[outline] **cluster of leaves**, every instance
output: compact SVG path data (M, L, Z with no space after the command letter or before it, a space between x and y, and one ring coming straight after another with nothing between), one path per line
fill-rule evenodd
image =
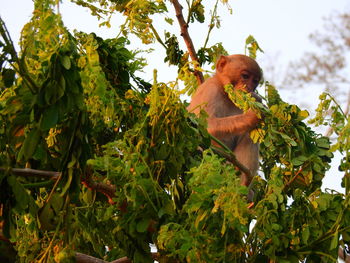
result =
M246 55L248 55L254 59L256 59L256 55L257 51L262 52L264 51L261 48L258 44L258 43L253 36L252 37L251 35L247 37L246 42L245 48L248 53L250 53Z
M212 63L217 61L220 55L228 55L227 51L224 48L221 43L218 43L209 48L203 48L199 49L197 53L199 61L199 63L201 66L207 62L207 63L212 64Z
M330 254L324 253L323 257L334 260L337 256L340 235L344 235L342 242L347 242L348 230L347 226L348 198L339 193L331 192L322 192L320 189L325 172L330 168L329 164L333 156L329 138L315 133L302 121L308 117L308 113L299 109L296 105L291 105L281 100L275 88L266 82L266 107L257 101L248 94L235 90L230 86L225 87L231 99L244 110L253 109L263 120L257 129L251 131L251 136L254 141L260 142L261 168L266 181L259 178L254 181L255 198L256 205L251 212L256 222L247 240L252 243L251 247L252 251L250 261L271 259L281 262L299 262L299 260L306 260L312 262L326 250ZM333 118L339 130L339 120L346 121L339 112L335 114L340 118ZM321 102L319 111L327 110L323 102ZM345 126L340 125L342 132L347 132ZM318 119L324 121L320 115ZM344 181L347 176L345 172ZM347 163L343 159L342 163Z
M12 242L10 247L0 246L0 252L10 248L19 262L75 262L75 251L112 261L125 255L135 262L153 262L150 243L159 251L159 262L306 262L335 261L339 244L349 243L349 197L335 192L324 192L319 189L332 157L332 149L349 153L349 126L347 118L335 106L331 123L340 141L332 148L329 140L311 130L304 122L309 113L281 100L275 88L266 82L265 106L246 94L235 91L230 85L226 89L233 101L244 110L252 109L264 120L251 134L253 141L260 142L262 176L253 179L254 203L248 204L246 197L249 189L240 185L237 169L211 150L211 138L206 129L205 115L197 117L187 111L176 82L158 83L155 72L152 85L137 77L137 72L144 65L144 61L136 58L136 53L128 50L126 37L104 40L94 34L76 33L71 35L63 25L60 15L53 12L54 0L36 1L34 16L23 30L20 56L15 52L4 24L1 20L0 91L0 218L3 234ZM77 1L97 14L103 13L91 3L100 2L102 7L114 7L131 18L129 27L139 34L145 32L144 23L151 25L149 20L142 21L143 16L165 11L163 1ZM24 173L20 177L13 168L24 167L56 172L50 180ZM191 65L186 59L178 74L194 89ZM202 1L187 1L194 7L188 21L204 19ZM202 63L211 61L223 48L218 44L212 49L202 48ZM329 109L330 102L323 95L317 119L320 123L325 123L322 113ZM345 185L348 190L349 162L347 153L341 164ZM260 48L251 36L247 41L248 51L253 55ZM178 47L169 59L179 62ZM171 39L173 49L178 40ZM149 13L141 12L146 7Z
M342 184L348 194L350 190L350 162L350 146L349 142L350 134L350 129L349 114L347 115L344 113L339 105L332 96L328 93L322 93L319 98L320 98L320 102L318 107L316 110L316 116L308 122L315 124L317 126L323 125L329 128L328 135L336 134L337 142L332 146L331 151L339 151L343 155L339 169L340 171L344 172Z
M263 153L263 159L262 168L265 174L269 174L272 167L279 166L284 174L284 184L292 189L300 188L306 190L310 193L320 187L325 173L330 168L329 164L333 155L330 151L330 143L329 138L316 133L302 121L308 117L308 112L301 110L295 105L290 105L282 101L274 101L276 91L273 86L267 85L267 94L269 114L264 113L266 120L263 125L262 129L266 135L260 145Z
M168 32L166 35L167 38L165 43L167 47L166 52L167 56L165 57L164 62L170 61L169 62L169 64L178 65L179 65L183 56L184 52L179 48L179 44L176 36L174 35L170 36L170 35Z
M54 13L48 1L37 1L33 18L23 29L21 42L22 52L20 57L15 51L3 22L1 20L1 70L2 74L0 108L1 123L0 136L1 167L5 169L0 175L1 195L1 217L4 222L2 232L14 242L18 240L16 247L19 257L28 262L49 260L58 257L61 252L66 255L70 255L64 247L74 239L81 239L77 232L81 216L72 206L80 206L81 175L85 173L87 160L101 151L101 145L120 136L128 127L129 123L135 123L139 116L131 114L133 103L120 98L133 88L129 78L132 78L139 91L139 96L144 98L151 85L136 77L134 73L143 66L143 61L135 59L135 54L125 48L126 39L121 38L104 41L92 34L77 33L75 37L69 33L63 25L59 14ZM60 176L49 180L31 176L15 177L10 170L16 167L25 167L60 172ZM82 196L87 192L83 189Z

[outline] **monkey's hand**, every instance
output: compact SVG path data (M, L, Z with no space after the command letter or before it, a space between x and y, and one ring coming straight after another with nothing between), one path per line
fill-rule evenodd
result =
M209 133L216 137L220 137L220 135L229 134L239 135L250 131L256 127L260 120L254 111L249 110L245 113L226 117L214 118L216 117L208 118L208 129Z

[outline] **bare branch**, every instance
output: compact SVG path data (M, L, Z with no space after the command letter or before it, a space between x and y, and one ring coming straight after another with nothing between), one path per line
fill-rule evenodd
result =
M9 171L18 176L41 177L50 179L55 181L60 177L61 173L62 172L49 171L32 169L28 168L6 168L0 167L0 171L5 171L9 170ZM94 181L91 178L91 172L87 171L87 175L81 182L87 187L91 189L106 195L109 200L109 204L114 202L112 200L115 196L116 187L112 185Z
M76 253L76 263L132 263L132 262L129 258L125 257L109 262L84 254L80 253ZM159 253L154 252L152 253L152 257L155 261L156 260L159 258Z
M94 190L103 194L108 198L108 201L110 204L114 204L113 197L114 199L115 195L116 187L113 185L103 183L94 181L93 181L90 176L82 181L84 185L90 189Z
M108 184L103 183L92 180L92 176L93 172L91 167L89 166L88 166L85 173L86 173L84 178L82 179L82 183L87 187L91 189L101 193L105 195L108 199L108 201L110 204L114 204L113 198L115 197L116 188L114 185Z
M132 263L132 262L129 258L125 257L121 258L111 262L109 263Z
M185 22L182 11L183 8L178 1L179 0L171 0L176 12L176 16L180 26L181 31L181 35L183 38L187 47L187 49L191 58L193 62L199 62L193 43L191 38L188 32L188 24ZM202 72L198 70L195 67L194 74L196 77L198 84L199 85L203 83L204 82L204 78Z
M76 261L76 263L108 263L108 262L91 256L84 254L80 253L76 253L75 255Z
M32 169L28 168L9 168L10 171L14 174L18 176L24 176L41 177L51 179L56 181L61 174L60 172L49 171ZM5 171L8 169L0 167L0 171Z

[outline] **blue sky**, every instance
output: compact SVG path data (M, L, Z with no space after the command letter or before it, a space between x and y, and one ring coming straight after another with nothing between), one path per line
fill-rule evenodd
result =
M335 11L350 10L350 2L347 0L336 0L332 1L326 0L230 0L229 3L233 11L232 16L224 6L221 6L220 11L222 25L221 29L212 31L211 44L218 42L222 42L229 53L244 53L244 43L247 36L251 34L256 38L265 53L258 57L258 62L264 62L264 57L279 54L282 63L286 63L291 60L300 57L305 50L312 48L307 38L309 34L317 29L321 29L323 22L322 18L330 14ZM112 26L110 29L98 27L98 22L95 18L91 17L88 11L69 2L70 1L64 0L60 7L66 26L71 29L76 29L88 32L96 32L103 37L114 37L119 31L119 25L123 20L118 13L112 21ZM0 14L7 25L10 32L14 40L18 41L20 29L29 20L33 6L32 0L0 0L1 5ZM200 24L189 29L195 44L198 46L204 42L207 26L206 24ZM159 61L152 59L150 62L149 72L152 73L153 67L159 67ZM214 5L215 0L204 1L206 7L209 8ZM135 47L142 47L136 40ZM161 34L162 36L162 28L157 28Z

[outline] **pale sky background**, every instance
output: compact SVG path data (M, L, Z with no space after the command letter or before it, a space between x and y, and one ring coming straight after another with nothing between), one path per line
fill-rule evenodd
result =
M350 10L350 0L345 0L230 0L229 3L233 11L232 16L224 5L219 5L219 14L221 18L221 30L214 29L208 46L221 41L229 54L244 53L245 40L249 35L253 35L265 53L259 53L257 60L263 68L274 62L274 58L278 55L277 67L282 71L290 61L300 58L305 51L310 51L314 48L308 39L308 35L316 30L323 32L323 18L335 12ZM60 7L65 25L71 30L75 29L89 33L93 32L104 38L114 38L119 32L119 26L123 20L120 14L116 14L112 21L112 28L99 28L97 18L92 17L87 9L82 8L64 0ZM0 0L0 15L5 22L14 42L18 42L20 31L24 24L29 21L33 7L32 0ZM165 51L157 44L149 47L156 48L155 52L147 56L149 64L146 68L142 77L151 82L154 67L158 69L158 80L166 82L176 79L177 67L168 67L163 61ZM196 47L203 45L206 35L208 22L189 28L190 34ZM324 181L324 186L343 192L340 187L341 175L337 176L337 165L334 166ZM301 98L295 97L296 91L288 92L284 90L280 94L290 103L299 104ZM302 93L307 92L306 96L316 105L321 90L311 89ZM145 49L136 38L132 38L131 49ZM158 18L154 24L162 37L164 29L158 28L164 24L162 18ZM206 9L212 7L216 0L206 0ZM171 32L178 33L179 27L175 23ZM264 72L267 77L269 72ZM180 0L181 4L186 1ZM305 94L300 95L305 98ZM172 18L177 22L174 16ZM183 40L179 38L180 43Z

